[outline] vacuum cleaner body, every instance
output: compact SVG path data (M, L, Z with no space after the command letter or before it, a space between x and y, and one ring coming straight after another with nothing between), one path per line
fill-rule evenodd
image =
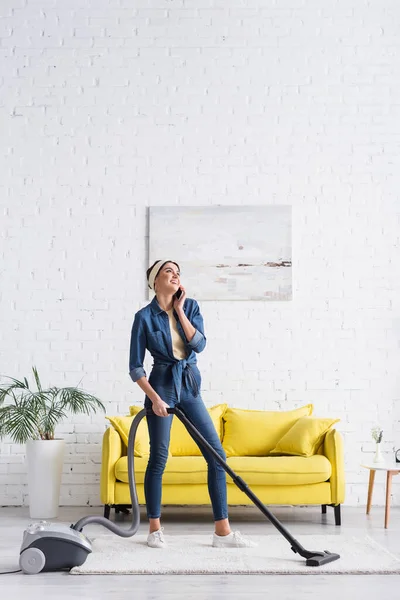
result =
M82 565L85 561L88 554L92 552L92 548L90 540L82 533L66 525L42 521L29 525L23 534L23 539L20 551L20 557L19 562L21 570L28 574L34 574L44 571L58 571Z

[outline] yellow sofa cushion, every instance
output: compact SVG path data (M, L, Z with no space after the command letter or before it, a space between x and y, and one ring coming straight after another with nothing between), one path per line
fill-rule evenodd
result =
M134 448L134 456L138 457L147 456L149 455L149 438L146 420L144 417L138 427L136 434ZM107 416L104 418L108 419L120 436L126 447L128 444L129 431L133 420L135 416L142 408L138 406L139 410L132 416Z
M202 456L201 452L195 441L194 441L181 421L175 416L174 417L171 429L170 450L172 456ZM222 441L223 429L223 425L222 418L227 408L227 404L223 403L224 404L219 404L207 409L219 437Z
M280 440L275 447L270 453L271 456L278 455L309 457L313 456L321 445L327 431L336 423L341 419L323 418L317 418L308 416L300 418Z
M175 415L172 421L170 443L169 452L169 456L202 456L201 452L196 443L192 438L181 421ZM221 441L223 429L222 417L227 407L227 403L219 404L207 409L210 415ZM149 438L146 424L146 431L147 439L143 441L143 445L147 444L145 454L142 449L140 454L136 452L136 443L135 446L135 456L142 456L149 455ZM129 407L130 415L136 415L143 407L134 405ZM142 424L139 424L138 433L140 428Z
M168 458L165 470L163 476L163 485L174 484L182 484L182 487L193 484L202 484L207 485L207 464L205 460L202 456L186 456L174 457L172 456ZM136 484L143 484L146 470L149 458L143 457L134 459L135 479ZM115 465L115 476L117 480L127 483L129 483L128 474L128 464L127 457L125 456L119 459Z
M297 457L231 457L227 459L228 465L239 475L244 479L249 486L256 485L286 486L295 485L304 485L320 483L326 481L330 478L332 471L331 463L325 456L319 455L315 455L309 458ZM229 476L227 478L228 483L233 483Z
M330 478L332 471L330 461L324 456L316 455L309 458L295 457L232 457L228 459L229 466L251 486L260 485L283 486L316 484L326 481ZM163 479L163 485L181 485L207 484L207 464L202 456L168 457ZM117 480L128 483L128 471L127 456L119 458L115 466L115 476ZM134 460L136 484L143 484L148 460L145 456ZM227 482L233 484L232 480L227 475Z
M282 437L294 424L300 417L311 415L313 410L313 404L308 404L302 407L288 411L271 411L249 410L233 408L227 408L223 417L224 423L224 429L223 446L227 456L267 456Z

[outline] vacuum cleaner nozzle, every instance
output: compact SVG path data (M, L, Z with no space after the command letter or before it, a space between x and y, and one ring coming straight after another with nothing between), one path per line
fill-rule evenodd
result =
M323 565L334 561L339 559L341 555L327 551L319 552L312 556L306 559L306 566L318 567Z

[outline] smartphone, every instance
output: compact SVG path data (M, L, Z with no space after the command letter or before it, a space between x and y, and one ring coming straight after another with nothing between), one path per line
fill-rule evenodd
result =
M180 298L182 294L182 289L181 291L180 287L174 295L174 296L178 301L179 299Z

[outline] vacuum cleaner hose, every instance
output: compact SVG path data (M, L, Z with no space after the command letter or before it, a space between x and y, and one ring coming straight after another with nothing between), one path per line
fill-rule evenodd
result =
M146 409L142 409L135 417L132 422L129 433L127 450L129 486L132 506L132 521L131 525L128 529L120 527L105 517L95 515L84 517L78 521L75 525L72 525L72 529L80 531L88 524L93 523L102 525L116 534L122 537L132 537L137 531L140 524L140 511L136 488L134 466L134 445L137 429L141 421L146 415Z

